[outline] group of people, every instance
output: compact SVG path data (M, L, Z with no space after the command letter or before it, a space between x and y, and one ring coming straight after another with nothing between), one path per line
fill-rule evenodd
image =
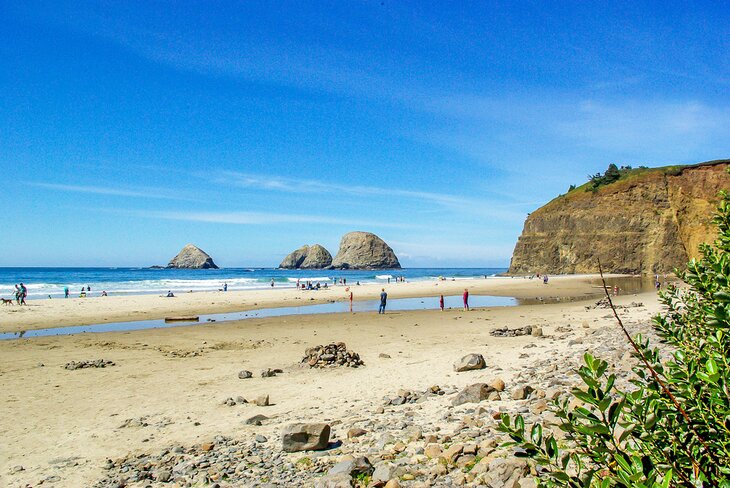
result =
M15 289L14 295L15 299L17 305L27 305L25 300L28 293L27 288L22 282L14 285Z
M396 283L401 282L406 282L405 276L397 276L394 278ZM391 282L391 277L388 277L387 280L388 284L392 283Z
M302 284L298 278L296 285L297 289L306 290L318 290L321 288L328 289L328 284L326 281L323 286L319 281L315 283L309 280Z
M380 297L380 303L378 313L384 315L387 304L387 292L382 287ZM465 288L462 296L463 300L463 307L464 311L469 311L469 292L467 288ZM439 307L441 311L444 311L445 303L444 296L442 293L439 298ZM352 312L352 304L353 296L351 292L349 296L350 300L350 309Z

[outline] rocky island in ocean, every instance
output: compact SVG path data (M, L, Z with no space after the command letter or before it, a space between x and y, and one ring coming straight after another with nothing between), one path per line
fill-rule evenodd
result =
M168 263L167 268L192 269L218 269L218 267L209 255L193 244L188 244Z
M305 245L294 251L285 257L279 265L279 269L321 269L326 268L332 264L332 256L329 251L319 244L315 244L311 246Z
M375 234L367 232L356 231L345 234L342 238L340 243L339 250L332 263L332 268L349 269L397 269L401 268L399 261L391 247Z

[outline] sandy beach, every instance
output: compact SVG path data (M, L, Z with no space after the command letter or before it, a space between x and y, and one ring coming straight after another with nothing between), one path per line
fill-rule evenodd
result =
M598 333L616 328L606 309L586 309L595 300L525 306L462 310L312 315L270 318L190 327L0 341L0 395L3 415L0 425L0 486L92 486L110 472L107 462L130 454L153 453L175 446L199 446L221 435L252 442L257 434L267 441L258 445L275 449L282 425L296 421L332 423L332 438L342 441L342 446L319 455L317 462L332 465L342 456L366 442L347 438L347 430L358 425L374 431L384 396L395 395L400 388L418 392L437 385L447 394L419 404L387 407L382 414L382 426L398 427L392 416L406 417L430 432L449 430L452 414L464 413L449 402L464 385L501 378L509 390L521 383L540 360L566 369L576 364L585 350L608 345ZM162 315L248 306L270 306L297 300L297 290L271 290L252 294L195 294L171 300L150 296L77 300L50 300L32 304L23 314L3 311L3 321L19 316L26 328ZM485 280L466 284L473 293L505 294L515 296L578 296L591 292L590 277L555 277L546 287L534 280ZM307 346L343 341L365 361L364 367L320 369L299 366ZM654 294L617 296L617 304L643 303L620 311L629 323L644 324L659 308ZM461 282L407 284L387 287L392 296L458 292L466 285ZM452 365L467 353L483 353L488 367L484 370L455 373ZM497 327L517 328L529 325L542 328L542 336L494 337L488 332ZM66 362L98 359L114 361L113 367L64 370ZM241 396L249 400L269 394L272 406L247 404L225 405L224 400ZM521 407L526 401L505 399L488 403L496 411ZM318 292L318 300L343 299L344 288ZM374 297L380 287L358 287L358 298ZM261 426L247 425L244 420L260 413L268 418ZM259 372L268 368L284 370L274 377L262 378ZM150 479L117 486L158 486ZM252 379L238 379L241 369L254 372ZM303 456L290 453L286 462L294 463ZM534 388L540 387L540 375L532 374ZM312 486L305 476L300 486Z
M334 286L316 291L297 290L293 288L276 288L264 290L182 293L172 298L157 295L97 296L81 298L29 300L28 306L22 307L13 305L0 307L0 332L7 332L110 322L157 319L173 316L204 314L251 310L272 307L296 306L349 300L349 292L353 293L353 300L372 300L379 296L381 288L385 288L390 299L444 295L461 295L466 287L472 295L509 296L526 299L540 297L577 297L598 294L601 290L589 285L597 282L597 275L551 276L548 286L544 286L541 280L518 278L462 279L454 281L421 281L401 283ZM621 275L606 275L611 278Z

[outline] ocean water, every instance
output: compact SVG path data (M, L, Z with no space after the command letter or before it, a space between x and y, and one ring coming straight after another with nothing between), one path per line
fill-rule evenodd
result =
M193 291L214 291L222 288L226 282L229 290L268 289L273 278L275 287L295 287L297 280L334 284L334 280L346 279L348 284L387 283L388 277L392 281L398 276L403 276L408 281L437 280L441 277L448 279L495 278L500 274L506 272L507 268L415 268L395 270L286 270L271 268L230 268L214 270L158 269L142 268L50 268L32 267L28 268L0 268L0 297L8 298L14 295L14 285L23 282L28 289L28 299L55 298L63 297L64 287L68 286L71 296L78 296L82 287L91 286L90 296L97 296L104 290L111 296L118 295L177 293Z

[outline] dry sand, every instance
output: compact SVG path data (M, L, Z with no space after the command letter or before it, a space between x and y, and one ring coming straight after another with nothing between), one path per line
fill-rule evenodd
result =
M369 415L382 399L400 388L423 389L435 384L459 387L499 376L509 383L513 371L527 361L552 355L559 360L568 343L550 338L558 325L575 329L615 326L604 310L585 310L586 301L472 310L424 311L293 316L163 329L0 341L0 486L37 486L49 476L57 476L51 486L87 486L100 478L105 460L136 452L152 452L173 444L190 445L212 439L214 435L251 436L255 433L269 434L291 420L330 421L346 415ZM303 292L278 290L257 293L195 294L173 300L151 297L40 301L19 316L27 328L61 324L53 316L62 315L75 323L86 323L192 312L217 311L244 306L287 304ZM533 280L487 280L467 283L472 292L524 296L577 296L592 292L586 277L557 277L546 286ZM366 361L363 368L307 369L298 366L307 346L343 341ZM388 289L392 297L459 293L465 282L442 283L390 285ZM519 327L525 325L541 326L548 337L493 338L488 331L498 326ZM654 294L618 296L619 304L640 299L647 306L622 312L641 322L659 309ZM487 370L454 374L452 363L471 351L485 354ZM104 369L64 370L66 362L104 358L117 364ZM270 394L273 406L239 405L232 407L221 404L228 397L254 398L260 394ZM276 420L260 428L243 424L245 418L261 413ZM284 373L272 378L261 378L258 373L264 368L283 368ZM357 287L358 298L374 297L380 287ZM320 300L342 298L344 287L320 293ZM240 380L237 375L243 369L254 371L254 379ZM142 419L143 424L121 427L129 419ZM434 418L438 417L439 402L423 407L433 409ZM526 358L524 345L535 343Z

